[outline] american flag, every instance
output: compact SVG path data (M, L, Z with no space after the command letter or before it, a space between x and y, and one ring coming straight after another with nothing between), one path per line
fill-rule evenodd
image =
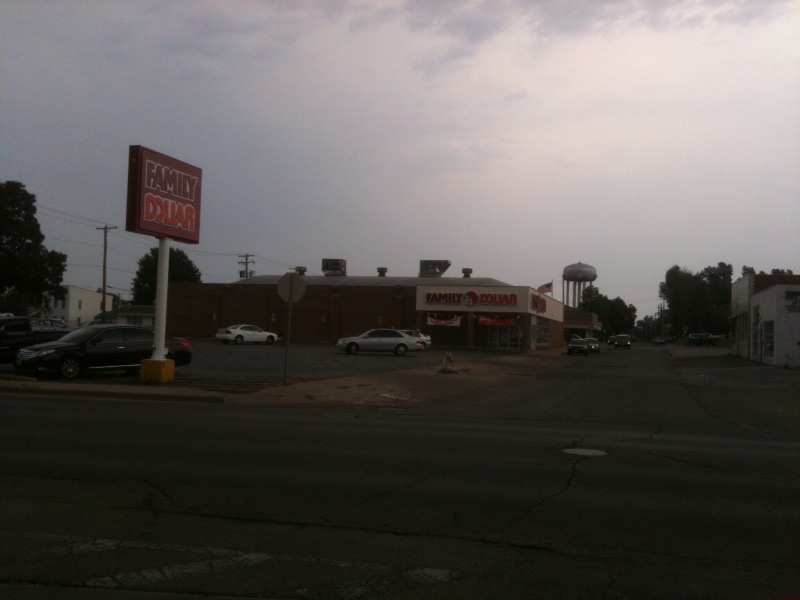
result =
M541 293L552 293L553 289L553 283L552 281L550 282L542 285L537 288L537 291Z

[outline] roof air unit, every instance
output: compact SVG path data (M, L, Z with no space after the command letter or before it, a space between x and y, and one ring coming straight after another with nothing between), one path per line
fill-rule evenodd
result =
M346 271L347 261L343 259L337 259L327 258L322 260L322 270L325 276L346 276Z
M447 260L420 260L420 266L419 277L439 277L451 266L451 261Z

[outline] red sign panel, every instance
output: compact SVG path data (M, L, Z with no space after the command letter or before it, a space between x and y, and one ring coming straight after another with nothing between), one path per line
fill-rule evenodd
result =
M141 146L130 146L129 159L126 231L168 238L187 243L199 243L200 213L202 172L199 168Z

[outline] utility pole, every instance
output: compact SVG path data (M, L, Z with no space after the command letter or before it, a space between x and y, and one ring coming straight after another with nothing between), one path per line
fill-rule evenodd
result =
M101 305L102 319L105 323L106 315L106 276L107 254L107 243L108 231L111 229L117 229L117 226L106 226L95 228L98 230L102 229L104 233L103 259L102 278L102 288Z
M240 254L237 258L243 259L237 263L244 266L244 272L240 271L240 275L244 274L243 275L242 279L249 279L251 275L250 274L249 264L254 264L254 260L251 260L252 254Z

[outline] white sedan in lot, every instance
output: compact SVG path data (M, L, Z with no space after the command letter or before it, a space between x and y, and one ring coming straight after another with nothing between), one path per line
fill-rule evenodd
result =
M273 344L281 338L275 333L266 331L255 325L245 324L238 324L219 329L215 337L224 344L232 342L235 344L252 343L263 343L268 345Z

